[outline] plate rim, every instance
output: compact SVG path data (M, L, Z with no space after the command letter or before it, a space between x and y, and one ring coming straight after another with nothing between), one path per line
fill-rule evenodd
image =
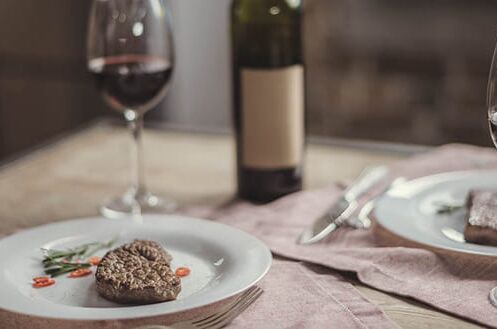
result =
M484 174L493 174L497 175L497 170L493 169L476 169L472 170L462 170L438 173L417 177L395 186L386 192L375 202L375 206L373 210L372 215L376 222L384 229L393 234L406 240L422 246L445 251L455 252L467 255L475 255L483 257L489 257L493 258L497 257L497 247L482 245L477 246L491 248L495 250L493 254L492 251L474 250L459 248L445 245L438 242L430 242L418 240L397 231L393 228L385 224L386 219L377 215L378 204L387 197L390 192L400 187L404 187L409 184L414 184L424 180L443 179L446 183L451 177L466 178L464 177L476 176Z
M171 218L175 220L199 221L206 224L221 227L245 236L247 238L257 244L262 256L264 269L248 283L224 295L205 302L200 302L193 306L174 310L169 310L147 314L133 315L119 315L108 317L92 316L94 317L82 316L66 316L63 314L56 316L41 314L43 312L37 312L22 310L16 308L4 307L5 302L0 305L0 310L40 318L76 321L106 321L121 320L140 319L161 316L170 316L181 313L194 311L215 304L220 303L228 299L238 295L256 284L266 276L272 266L273 260L273 256L271 251L265 243L255 236L234 226L212 220L180 214L143 214L144 221L148 217L153 219L160 217L162 221ZM109 221L113 222L126 221L129 223L136 222L133 218L119 219L110 219L99 216L83 216L51 222L27 228L13 234L8 235L0 239L0 247L7 241L15 239L20 235L33 232L39 229L61 225L67 225L72 223L90 220L97 221ZM78 306L73 307L87 309L89 308ZM147 304L138 306L147 306ZM155 305L162 303L150 304ZM67 304L63 306L69 307ZM20 293L19 296L24 296Z

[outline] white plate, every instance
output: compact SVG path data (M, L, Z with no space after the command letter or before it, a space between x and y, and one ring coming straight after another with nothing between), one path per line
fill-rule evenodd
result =
M395 187L389 191L378 200L374 213L375 217L380 225L397 235L410 240L429 246L459 252L490 256L497 256L497 247L487 246L464 242L463 234L466 212L464 208L451 214L442 215L437 212L440 204L463 205L469 189L481 188L497 190L497 171L465 171L433 175L413 180Z
M261 242L248 234L228 226L205 220L171 215L146 215L141 223L131 220L111 220L100 218L86 218L45 225L15 234L0 241L0 308L15 312L50 318L94 320L135 318L169 314L201 307L234 296L258 282L268 272L272 259L269 249ZM161 243L173 256L172 268L187 266L191 269L191 275L182 279L182 291L175 301L148 305L130 306L113 303L101 298L96 291L93 276L75 279L70 279L64 276L57 278L57 282L54 286L38 289L32 288L31 283L32 278L43 273L40 248L52 248L61 249L96 241L107 241L116 236L120 237L115 246L137 239L149 239Z

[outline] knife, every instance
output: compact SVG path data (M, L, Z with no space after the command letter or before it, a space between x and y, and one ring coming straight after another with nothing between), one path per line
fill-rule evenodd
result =
M346 189L344 193L333 205L327 212L315 221L313 225L308 228L301 234L297 240L297 244L312 244L320 241L330 234L347 221L347 220L354 212L358 208L358 204L357 200L362 196L377 183L387 176L388 170L384 165L378 167L366 168L356 180Z
M400 176L395 178L391 183L384 187L382 191L375 196L369 199L366 199L366 202L358 210L357 208L356 214L348 218L346 224L356 229L369 229L372 224L370 217L371 214L374 209L377 202L381 197L391 189L404 183L408 180L404 177Z

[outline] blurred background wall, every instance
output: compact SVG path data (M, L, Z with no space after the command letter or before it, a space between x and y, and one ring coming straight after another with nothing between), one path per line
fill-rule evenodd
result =
M162 108L163 118L169 122L182 126L204 129L212 129L228 127L230 123L231 90L230 79L230 49L228 28L230 0L171 0L172 10L174 17L176 55L175 71L169 93Z
M314 134L428 144L438 144L455 141L489 145L485 105L487 77L497 34L497 2L490 0L331 0L308 0L307 5L307 35L314 36L307 39L307 59L309 72L308 87L308 110L310 131Z
M85 58L85 42L86 18L89 8L89 1L46 0L42 1L30 0L0 0L0 157L4 157L24 149L77 126L101 113L99 99L86 72Z
M308 113L308 132L316 135L428 144L439 144L454 141L490 145L486 125L485 95L487 75L497 34L497 0L306 0L306 46ZM111 114L98 95L86 70L85 57L86 21L90 4L88 0L1 0L0 5L0 158L13 154L100 116ZM149 115L151 121L163 120L172 124L203 129L224 129L230 127L230 66L228 24L230 0L171 0L174 19L177 61L173 80L168 97L158 109Z

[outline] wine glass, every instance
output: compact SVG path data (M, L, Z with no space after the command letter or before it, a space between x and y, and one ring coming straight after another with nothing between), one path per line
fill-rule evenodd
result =
M162 0L93 0L89 21L87 40L87 62L89 71L93 74L98 88L109 105L123 114L133 136L133 179L130 187L124 195L99 208L104 216L114 218L153 212L172 212L175 207L174 202L148 192L145 184L142 140L143 114L158 104L165 94L172 72L174 58L169 9Z
M494 144L497 148L497 44L493 54L492 62L490 70L487 91L487 106L489 127L490 133ZM489 300L493 306L497 307L497 287L494 287L489 294Z
M488 78L487 97L488 122L490 129L490 134L495 145L497 148L497 86L497 44L494 51L494 55L492 59L492 64L490 67L490 73Z
M492 62L490 70L487 91L487 101L488 119L490 131L491 136L495 146L497 147L497 85L497 44L493 54Z

